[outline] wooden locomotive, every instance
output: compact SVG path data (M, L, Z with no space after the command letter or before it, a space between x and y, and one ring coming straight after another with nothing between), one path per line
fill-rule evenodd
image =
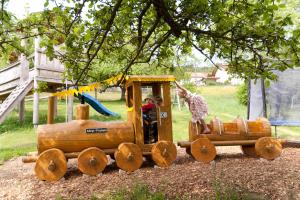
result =
M177 153L176 147L173 142L171 105L170 82L176 79L172 76L131 76L126 79L126 85L125 83L127 97L126 102L128 109L128 118L127 122L100 122L88 119L89 113L89 106L82 104L77 107L77 119L67 123L51 124L43 125L39 126L37 131L38 135L38 157L28 157L22 160L25 162L36 162L35 169L35 173L39 179L49 181L55 181L63 177L67 170L67 160L70 158L78 158L78 168L82 173L90 175L96 175L103 171L108 162L107 155L111 155L115 160L118 167L126 171L133 171L139 169L143 162L143 156L150 158L160 167L167 167L176 159ZM157 121L150 122L155 126L157 138L149 144L144 141L144 125L143 114L141 109L142 103L142 87L152 88L152 95L161 97L163 101L159 107L156 107L157 113Z
M108 162L108 155L115 159L117 166L123 170L131 172L140 168L143 162L143 157L154 160L155 164L161 167L169 167L176 158L177 154L176 147L173 142L171 104L170 83L176 79L172 76L129 76L126 80L126 102L128 110L127 122L100 122L88 119L89 113L89 106L83 104L77 105L77 113L76 120L66 123L40 125L37 131L38 135L38 156L23 159L24 162L36 162L35 169L35 173L39 179L49 181L56 181L63 177L67 170L67 162L69 158L77 158L78 162L78 168L82 173L90 175L96 175L104 170ZM268 159L273 159L281 153L281 144L275 140L271 138L271 130L270 125L266 119L259 119L254 122L248 122L238 118L232 123L223 123L219 120L215 119L209 125L211 132L210 134L201 134L201 125L190 123L189 130L189 142L178 142L178 145L186 149L189 154L199 161L208 162L214 159L216 155L216 151L215 146L222 145L241 145L244 152L250 155L259 155ZM142 103L142 87L152 88L152 96L160 96L162 99L162 103L156 107L157 120L151 122L151 128L155 127L157 137L149 143L145 141L145 134L149 134L145 127L147 126L143 119L143 114L141 109Z

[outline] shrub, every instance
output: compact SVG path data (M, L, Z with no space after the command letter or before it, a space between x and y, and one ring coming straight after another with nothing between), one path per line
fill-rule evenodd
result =
M239 103L243 105L247 106L248 102L248 86L245 80L245 83L241 85L238 87L237 96Z
M196 92L197 88L197 87L194 83L190 82L186 82L188 83L184 83L183 86L185 88L188 90L193 93Z

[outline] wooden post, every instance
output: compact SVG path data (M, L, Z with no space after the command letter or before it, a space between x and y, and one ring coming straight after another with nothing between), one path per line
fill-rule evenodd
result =
M160 106L160 110L158 110L162 113L158 113L159 115L160 122L158 127L159 137L158 135L158 140L160 140L173 141L172 130L172 118L171 103L170 84L169 82L162 84L163 92L163 104L164 105ZM160 116L163 112L165 115L164 117Z
M34 127L37 127L39 123L39 95L37 90L38 88L38 83L36 79L34 79L34 88L33 103L33 123Z
M54 117L57 117L58 115L58 110L57 109L58 105L58 101L56 95L54 98Z
M152 85L152 92L154 97L157 96L161 96L161 85L159 84L156 84Z
M69 95L67 98L67 120L68 122L73 120L73 95Z
M29 63L27 59L25 54L23 52L20 57L20 83L22 83L28 80L29 76ZM19 105L19 120L22 124L24 122L25 116L25 101L26 100L22 99ZM22 40L21 43L22 46L26 48L26 40Z
M135 130L135 140L137 145L142 146L144 143L144 137L142 125L142 115L141 108L142 102L141 83L139 82L134 82L133 85L133 92L134 106L133 104L134 111L133 118Z
M39 46L40 41L40 37L36 37L35 40L35 44L34 61L34 89L33 106L33 123L34 127L37 127L39 123L39 95L37 90L38 88L38 83L37 79L38 73L38 67L40 63Z
M78 106L77 104L76 111L76 120L85 120L89 119L89 105L83 104L79 104Z
M19 105L19 120L22 124L24 122L25 118L25 99L21 100L21 101Z
M54 122L54 108L55 110L54 105L55 98L54 96L50 96L48 99L48 111L47 120L47 124L53 124Z

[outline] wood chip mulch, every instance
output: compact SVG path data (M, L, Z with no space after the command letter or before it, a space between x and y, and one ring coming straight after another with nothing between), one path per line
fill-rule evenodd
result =
M246 192L254 197L258 199L300 199L300 149L292 148L285 148L280 158L270 161L258 158L253 158L243 155L238 147L217 147L218 155L216 159L209 164L205 164L197 162L187 155L183 149L178 149L178 155L177 159L173 165L166 169L156 167L149 163L145 162L142 168L132 173L127 173L118 169L114 163L108 166L103 173L95 177L83 175L76 169L76 159L70 160L68 164L69 168L67 173L63 179L57 182L51 183L40 181L35 177L33 170L35 164L23 164L20 158L16 158L6 162L3 166L0 166L0 199L55 199L59 197L70 199L87 199L93 196L101 197L119 189L130 189L135 183L142 183L148 185L152 191L162 191L171 199L175 197L195 199L206 199L209 197L214 197L217 191L216 187L222 190L229 188L233 188L242 194Z

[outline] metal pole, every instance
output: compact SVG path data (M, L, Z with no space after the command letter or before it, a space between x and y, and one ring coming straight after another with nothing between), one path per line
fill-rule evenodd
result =
M264 80L262 77L261 82L261 87L262 93L263 107L263 115L266 119L267 117L267 111L266 104L266 100L265 87Z

